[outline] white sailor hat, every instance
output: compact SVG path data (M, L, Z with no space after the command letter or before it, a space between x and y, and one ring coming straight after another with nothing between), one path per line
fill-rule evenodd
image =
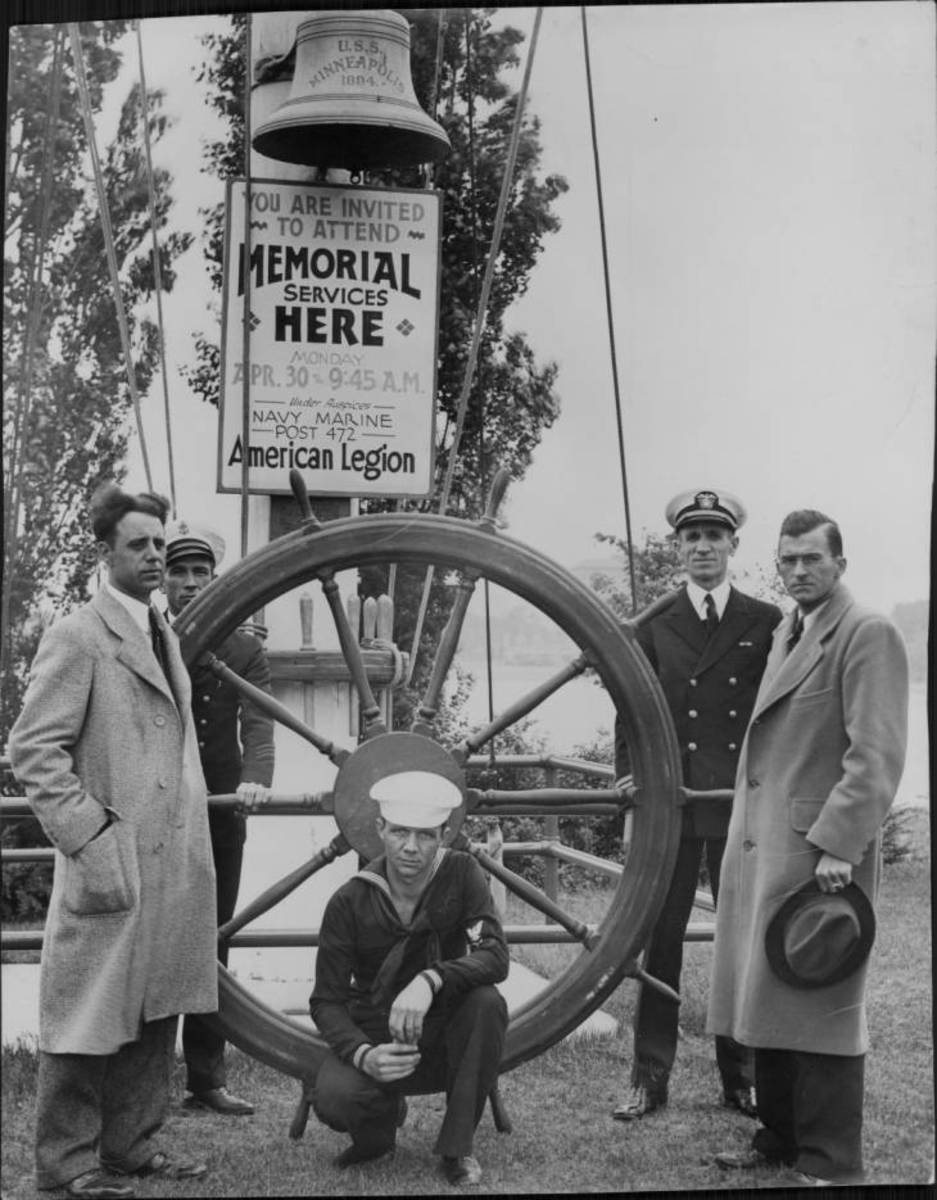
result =
M436 828L446 823L452 812L462 804L462 791L452 780L436 772L414 770L401 772L380 779L371 787L370 796L378 803L381 816L389 823L409 828Z
M742 502L730 492L714 489L700 489L681 492L670 501L665 510L665 516L669 524L676 530L689 523L705 521L724 524L734 532L744 524L747 514Z
M166 567L184 556L199 555L208 556L216 568L224 558L225 542L221 535L204 526L190 524L184 521L176 521L167 526L166 535Z

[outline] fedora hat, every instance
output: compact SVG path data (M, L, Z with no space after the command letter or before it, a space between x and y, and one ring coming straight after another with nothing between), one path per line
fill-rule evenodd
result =
M863 890L853 882L834 894L821 892L815 878L784 900L768 925L765 937L765 948L768 961L775 974L787 984L802 989L825 987L849 978L868 957L875 935L875 918L871 903Z

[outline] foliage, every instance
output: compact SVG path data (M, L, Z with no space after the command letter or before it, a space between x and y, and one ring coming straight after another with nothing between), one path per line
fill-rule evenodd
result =
M912 853L915 818L913 810L907 807L897 808L892 807L887 814L881 830L882 848L882 861L886 866L898 863L909 857Z
M4 744L21 702L27 669L51 610L66 611L85 597L95 551L86 527L86 498L100 479L123 477L130 398L96 194L85 172L86 139L74 68L65 52L56 96L53 65L57 35L66 46L65 27L33 24L10 29L4 311L4 416L5 490L2 714L0 718L0 744ZM100 154L133 353L136 388L145 396L158 361L158 331L141 309L155 291L145 158L140 135L140 89L133 87L122 106L115 138ZM85 23L80 27L93 113L100 115L107 87L116 79L122 60L117 39L129 29L126 22ZM173 289L173 263L192 241L187 233L162 236L159 261L165 290ZM153 143L167 130L160 91L148 94L148 120ZM156 170L157 219L162 229L171 206L169 173ZM42 294L36 297L34 284L46 229ZM37 321L30 375L27 344L30 321ZM46 214L43 178L47 152L51 169Z
M621 619L630 617L677 586L684 577L674 539L645 531L643 545L635 545L633 557L637 604L632 597L630 564L631 558L626 540L615 535L600 533L594 535L598 542L610 545L620 552L623 559L620 578L597 572L590 581L592 588Z

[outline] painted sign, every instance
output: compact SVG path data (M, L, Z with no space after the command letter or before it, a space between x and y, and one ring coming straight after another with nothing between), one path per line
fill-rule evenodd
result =
M219 436L218 491L240 491L244 458L243 417L245 371L249 379L248 489L254 493L289 494L288 471L298 468L310 494L426 496L432 484L439 285L440 193L425 190L377 189L251 180L249 245L244 241L245 180L229 181L227 196ZM245 303L249 306L249 347L244 346Z

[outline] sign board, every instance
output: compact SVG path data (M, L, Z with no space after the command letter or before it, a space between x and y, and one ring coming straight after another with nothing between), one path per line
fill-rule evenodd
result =
M224 266L218 473L219 492L242 490L244 377L249 375L249 489L252 493L289 494L289 469L298 468L311 495L426 496L432 489L440 258L440 193L414 189L373 189L252 179L249 247L244 245L245 180L228 182ZM249 302L249 347L244 346L245 301Z

